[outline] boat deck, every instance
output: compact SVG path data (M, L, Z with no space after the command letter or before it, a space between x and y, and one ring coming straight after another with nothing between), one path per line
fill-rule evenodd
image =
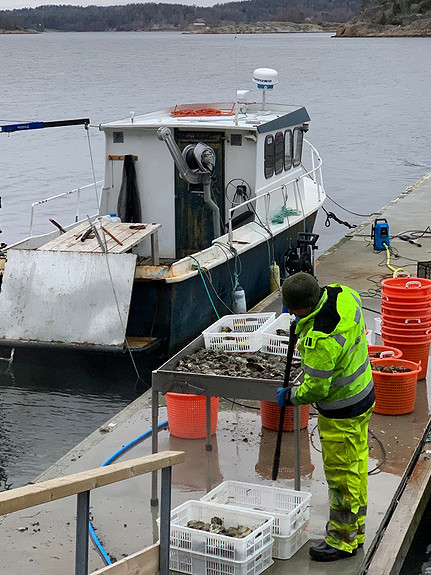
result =
M431 463L426 443L430 424L430 377L418 382L415 408L411 414L399 416L372 415L370 427L369 497L366 544L355 557L335 564L346 575L373 575L394 574L398 572L429 494ZM165 429L159 432L159 450L185 450L187 463L173 467L172 507L201 496L226 479L294 489L294 440L292 432L284 432L278 480L273 484L271 474L277 432L262 428L258 402L237 399L233 396L220 401L217 432L213 439L213 451L205 450L205 439L181 439L173 436ZM1 518L0 551L4 573L27 575L73 572L76 499L69 498ZM145 476L92 491L91 508L92 523L105 550L117 560L157 541L158 508L150 507L151 477ZM374 330L374 320L380 313L379 281L392 275L383 252L375 253L369 237L371 218L318 259L317 274L322 285L335 282L344 283L358 290L362 295L368 329ZM264 572L270 575L284 575L289 572L299 575L331 574L335 565L309 561L308 548L323 539L329 504L328 491L323 472L315 413L312 407L308 428L300 432L301 456L301 490L312 493L308 542L290 560L277 560ZM151 429L151 389L92 434L37 479L44 480L99 466L121 448ZM412 228L425 230L428 225L431 181L428 176L381 211L381 215L389 221L391 236ZM392 245L401 256L388 264L398 268L402 266L415 276L416 262L430 260L431 239L424 236L420 241L422 247L400 240L391 240ZM252 311L281 311L280 294L274 293ZM121 457L127 459L151 453L151 439L145 439ZM99 553L90 545L90 572L104 566ZM161 405L158 421L167 421L166 407Z
M158 242L157 237L161 224L127 223L103 222L102 227L96 224L95 225L103 243L106 247L106 252L111 253L126 253L147 237L151 237L152 245L152 260L157 265L159 261ZM85 238L86 233L89 228L89 222L82 222L72 229L62 234L37 249L41 251L82 252L90 253L101 252L101 247L97 238L92 234Z

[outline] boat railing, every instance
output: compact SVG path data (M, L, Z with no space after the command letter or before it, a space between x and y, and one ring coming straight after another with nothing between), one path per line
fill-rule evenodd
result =
M290 187L293 192L296 211L300 210L302 202L299 183L306 178L310 178L316 184L317 198L318 203L322 200L323 190L323 180L321 167L323 162L316 149L308 140L304 139L304 143L309 146L311 167L308 169L301 163L301 167L305 171L290 181L278 185L239 204L232 207L228 210L228 241L231 247L233 244L233 222L236 211L249 205L254 212L254 207L260 199L264 205L264 217L267 227L270 228L270 218L269 218L271 203L271 198L277 193L286 193Z
M75 223L76 222L80 221L81 217L80 213L81 197L81 193L96 187L97 192L97 187L101 185L103 181L97 181L97 182L78 188L61 193L35 202L31 206L30 225L30 229L29 234L31 238L33 234L34 220L35 208L38 206L43 205L49 202L70 196L76 194L77 196L75 219Z
M88 575L90 513L90 490L149 473L153 473L161 469L160 530L159 543L153 545L107 567L98 570L92 575L100 575L105 572L111 575L119 575L127 572L169 575L170 524L171 506L171 486L172 466L185 461L185 453L181 451L166 451L130 460L80 472L74 474L40 482L9 490L0 493L0 515L5 515L77 494L76 520L75 575ZM151 571L144 568L152 565ZM3 522L2 529L6 528Z

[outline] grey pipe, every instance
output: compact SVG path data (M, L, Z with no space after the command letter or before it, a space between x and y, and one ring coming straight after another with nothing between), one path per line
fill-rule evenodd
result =
M204 201L207 206L212 210L213 214L213 224L214 236L218 238L221 234L220 225L220 211L217 205L211 198L210 183L204 185Z
M201 174L193 171L189 168L174 139L169 128L165 127L162 127L157 130L157 135L158 139L165 142L181 176L190 183L195 184L202 183Z

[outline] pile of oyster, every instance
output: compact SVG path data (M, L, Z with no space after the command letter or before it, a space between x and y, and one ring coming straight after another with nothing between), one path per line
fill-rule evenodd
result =
M192 354L188 355L181 359L175 369L177 371L189 372L210 375L221 375L233 377L238 377L268 379L284 380L286 357L278 355L264 353L259 351L243 353L233 352L229 352L219 349L205 349L203 348ZM300 372L300 360L293 358L290 376L291 380L298 376Z
M191 520L187 522L187 527L194 529L211 533L219 534L224 535L235 538L243 538L252 533L252 529L246 526L240 525L236 527L224 527L222 519L216 516L211 518L211 523L206 523L200 520Z
M391 366L385 365L377 365L371 364L372 368L373 371L377 371L385 373L404 373L412 371L410 368L404 366L400 366L392 365Z

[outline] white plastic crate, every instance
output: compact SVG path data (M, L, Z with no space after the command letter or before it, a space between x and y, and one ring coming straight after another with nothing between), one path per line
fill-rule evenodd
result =
M290 327L290 323L294 319L293 315L286 313L281 313L275 320L263 327L261 335L262 341L261 351L267 353L286 356L289 343L289 335L277 335L277 330L282 329L288 332ZM295 348L293 357L299 359L300 359L300 355L296 347Z
M269 514L257 513L250 510L233 508L228 506L192 500L187 502L171 511L170 543L173 548L186 550L191 552L238 562L243 562L256 555L266 546L273 543L272 531L274 518ZM202 531L187 527L187 522L191 520L199 520L209 524L214 516L219 517L226 528L242 525L252 528L252 533L242 538L235 538L224 535Z
M289 536L274 536L274 541L272 554L273 558L280 559L289 559L308 541L309 537L308 529L309 521L308 521L300 527L296 532Z
M234 507L238 509L248 509L268 513L274 517L273 528L273 536L277 535L287 537L296 532L310 517L310 511L311 493L269 486L232 481L225 481L200 499L204 501Z
M206 349L221 349L225 351L238 352L247 352L258 351L261 346L261 333L263 328L275 318L275 313L266 313L227 315L221 318L202 332L204 339ZM230 332L221 331L222 328L230 328Z
M256 554L245 561L240 562L214 557L177 549L171 547L170 552L170 570L195 575L258 575L273 564L272 555L272 548L273 544L269 543Z

